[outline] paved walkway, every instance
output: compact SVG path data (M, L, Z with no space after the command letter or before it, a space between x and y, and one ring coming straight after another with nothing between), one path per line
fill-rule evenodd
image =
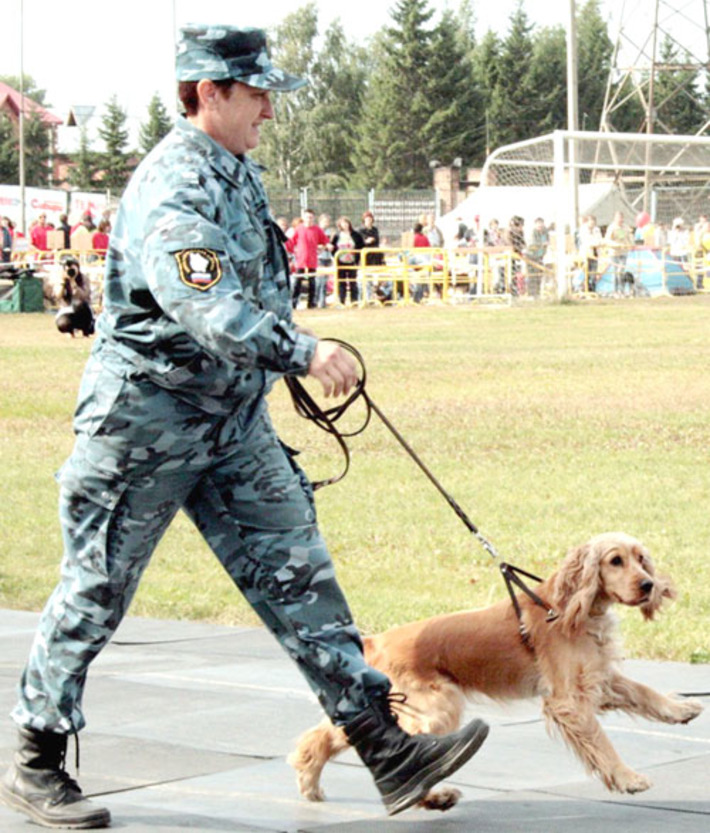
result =
M275 833L430 833L508 833L515 831L554 833L662 833L710 831L710 708L688 726L664 726L613 714L603 719L606 730L627 764L653 778L654 788L636 796L611 794L587 775L561 742L548 739L535 701L505 707L488 704L470 710L491 722L491 733L483 749L450 781L463 791L463 800L446 814L412 810L388 819L368 774L351 751L326 768L323 782L330 800L318 805L299 798L293 774L285 759L297 735L318 720L320 712L295 668L268 634L262 630L129 618L92 668L84 702L89 724L81 736L81 783L86 793L100 795L113 814L113 828L128 833L173 833L188 830ZM13 704L16 682L28 651L38 615L0 609L0 711L6 715ZM702 700L710 705L710 666L631 661L627 665L629 675L665 691L706 692ZM0 805L0 833L38 830L23 818ZM7 767L16 738L10 720L0 721L0 767Z

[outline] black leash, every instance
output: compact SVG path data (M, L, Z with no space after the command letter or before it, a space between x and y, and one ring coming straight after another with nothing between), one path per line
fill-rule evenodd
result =
M308 392L298 378L290 376L284 377L295 407L299 415L313 422L323 430L335 437L343 452L345 459L345 467L339 475L312 484L315 490L338 482L348 473L350 462L350 455L345 438L356 436L366 429L374 412L440 493L459 518L489 554L498 562L520 624L520 632L525 646L530 647L528 636L522 624L521 608L513 588L513 584L527 595L535 604L546 609L548 623L558 618L558 613L530 589L520 577L521 575L540 583L541 578L501 560L494 546L481 532L456 501L446 490L397 429L370 397L366 390L366 367L362 356L351 344L338 339L327 339L338 344L353 355L361 369L359 381L351 394L339 405L323 410ZM349 432L340 431L335 425L357 399L362 399L365 405L365 416L361 427Z

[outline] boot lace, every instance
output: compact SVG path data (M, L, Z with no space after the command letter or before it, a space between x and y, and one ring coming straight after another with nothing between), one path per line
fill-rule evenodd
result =
M421 710L407 702L407 695L403 692L394 692L390 691L385 697L385 716L389 715L389 723L398 723L398 714L406 715L413 717L422 714Z
M57 768L55 772L56 792L56 796L51 802L52 805L59 805L65 802L66 797L71 797L75 799L82 797L82 792L77 781L66 771L66 758L68 745L61 750ZM72 727L72 734L74 738L75 746L75 766L78 778L79 770L80 756L78 732Z

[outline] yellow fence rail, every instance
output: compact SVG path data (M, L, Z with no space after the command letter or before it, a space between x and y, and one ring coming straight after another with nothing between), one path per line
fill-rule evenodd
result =
M506 247L423 248L392 247L359 250L352 264L352 252L336 251L332 266L318 268L316 274L327 278L330 306L347 306L510 302L515 298L557 298L559 294L553 263L535 261ZM608 272L613 263L611 249L600 247L596 264L570 252L567 259L567 289L569 296L597 298L601 277L608 274L603 294L642 295L653 274L657 285L659 270L661 275L661 294L677 294L677 275L684 275L692 292L710 292L710 257L695 252L682 264L671 258L667 249L634 248L627 253L627 270L633 277L633 281L616 292L609 290ZM92 305L98 311L102 307L104 286L104 253L99 251L63 250L44 252L29 249L13 252L12 261L15 265L33 267L44 282L46 300L51 305L55 303L61 285L62 263L67 257L75 257L92 284ZM643 256L650 251L656 256L652 259Z

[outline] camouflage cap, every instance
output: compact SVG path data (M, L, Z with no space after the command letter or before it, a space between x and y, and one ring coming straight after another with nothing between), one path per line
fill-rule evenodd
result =
M238 28L226 25L189 25L182 29L177 47L176 68L178 81L197 81L202 79L219 80L233 79L257 88L280 91L288 91L300 88L306 81L273 66L268 55L264 30L253 28Z

